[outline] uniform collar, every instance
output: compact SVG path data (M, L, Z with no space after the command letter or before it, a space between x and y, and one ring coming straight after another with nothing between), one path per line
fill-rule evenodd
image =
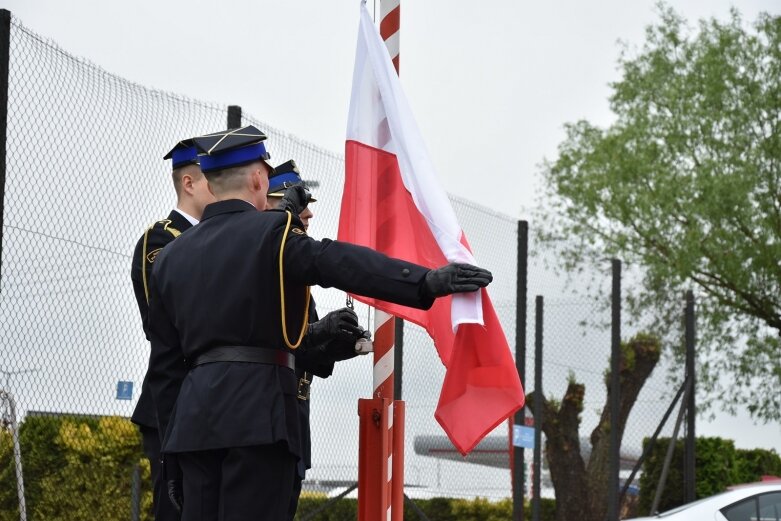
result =
M202 222L217 215L248 211L257 211L257 209L250 203L246 201L237 199L230 199L209 204L205 209L202 218Z
M194 217L186 212L177 207L173 210L178 213L182 216L193 226L197 225L200 221Z
M171 226L178 231L182 232L193 226L182 214L175 210L172 210L169 214L167 218L171 223Z

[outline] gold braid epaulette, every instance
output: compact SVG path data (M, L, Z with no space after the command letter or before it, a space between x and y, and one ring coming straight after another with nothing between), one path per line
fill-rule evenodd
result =
M157 225L163 225L163 230L169 232L175 239L182 233L171 226L172 221L167 219L158 221L153 224L145 230L142 254L142 275L145 297L148 305L149 299L148 283L146 271L148 235L151 230Z
M175 239L182 233L175 228L171 227L172 220L162 220L155 223L156 224L163 224L163 230L169 232Z

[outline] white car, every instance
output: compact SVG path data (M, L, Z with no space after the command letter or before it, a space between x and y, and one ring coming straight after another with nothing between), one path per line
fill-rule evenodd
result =
M735 486L731 490L678 507L651 517L634 518L628 521L781 521L781 481L766 482Z

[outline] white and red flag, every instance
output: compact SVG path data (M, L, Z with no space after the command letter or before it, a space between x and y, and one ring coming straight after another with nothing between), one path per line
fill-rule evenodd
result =
M362 2L345 152L346 174L337 239L370 247L386 254L433 268L440 267L450 262L476 263L447 196L438 179L384 43L365 6ZM431 310L424 311L359 296L354 298L376 308L424 327L430 335L447 370L435 416L457 449L465 455L489 432L524 405L524 394L508 344L487 292L483 291L437 299Z

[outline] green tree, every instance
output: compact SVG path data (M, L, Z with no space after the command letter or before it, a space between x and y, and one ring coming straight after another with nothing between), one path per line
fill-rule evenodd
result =
M758 419L781 420L781 113L781 17L761 14L751 28L745 26L737 10L724 23L712 18L692 29L672 10L660 4L660 21L648 29L641 49L624 48L619 59L620 80L612 84L610 105L616 120L605 129L582 120L568 125L556 159L543 165L545 207L539 211L536 229L541 248L552 248L564 271L575 273L601 265L608 256L620 257L636 270L638 283L625 285L628 313L653 333L679 342L683 291L693 288L697 296L698 360L702 391L712 397L721 396L727 410L743 405Z

